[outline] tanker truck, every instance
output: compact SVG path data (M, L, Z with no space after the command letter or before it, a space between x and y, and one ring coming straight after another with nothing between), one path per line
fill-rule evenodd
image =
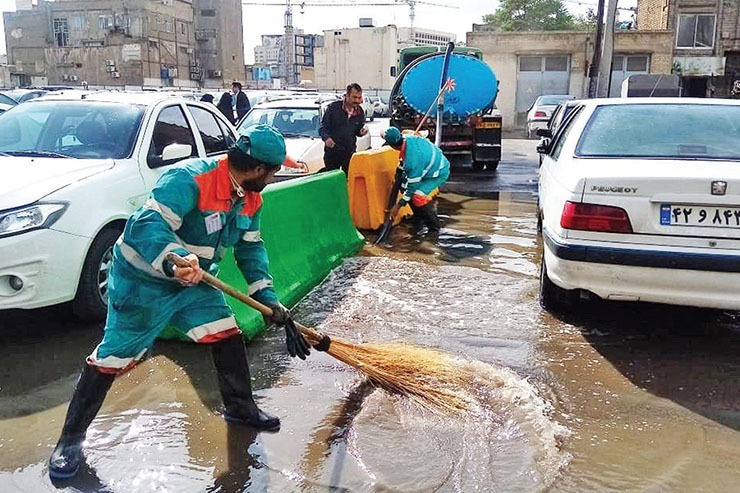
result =
M481 49L466 47L457 47L451 52L447 68L447 87L444 93L444 102L442 115L440 147L446 155L469 155L474 170L479 171L484 169L495 170L501 158L501 137L502 123L500 113L494 108L499 86L495 75L488 65L482 61ZM391 117L390 124L402 130L413 130L426 131L429 139L435 142L437 129L436 99L440 92L441 75L444 69L445 52L435 47L414 47L400 50L397 77L389 98Z

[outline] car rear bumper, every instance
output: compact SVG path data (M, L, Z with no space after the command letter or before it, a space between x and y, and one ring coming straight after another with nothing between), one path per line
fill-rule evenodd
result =
M571 244L555 239L543 231L545 254L548 275L555 284L565 289L581 289L589 291L605 299L639 301L735 310L740 309L740 255L686 253L677 251L633 249L576 244Z
M544 129L548 128L549 120L550 119L545 119L543 120L536 120L528 121L527 125L529 130Z
M76 293L79 274L90 242L88 238L49 229L43 229L0 239L0 248L4 254L0 258L0 309L32 309L56 304L72 300ZM11 275L20 278L24 286L18 291L9 286Z

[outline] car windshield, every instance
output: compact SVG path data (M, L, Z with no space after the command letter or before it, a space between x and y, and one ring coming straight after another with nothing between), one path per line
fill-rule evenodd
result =
M245 117L244 121L240 124L239 128L242 129L254 124L265 124L273 126L278 130L286 137L307 137L318 138L318 133L320 121L318 108L314 109L308 108L255 108Z
M633 104L601 106L595 110L581 137L575 153L583 157L609 157L687 159L719 159L740 160L740 105L681 104Z
M564 95L556 95L554 96L541 96L538 103L539 106L555 106L563 101L571 98L570 96Z
M86 159L120 159L131 155L144 110L143 106L131 104L82 101L40 101L25 103L16 107L11 111L0 115L0 152L7 155L16 155L50 157L68 157Z

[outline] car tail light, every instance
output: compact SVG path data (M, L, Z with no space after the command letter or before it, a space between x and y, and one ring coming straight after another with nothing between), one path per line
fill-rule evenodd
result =
M633 231L627 212L623 209L618 207L566 201L563 210L560 223L563 228L567 229L589 231L624 233L632 233Z
M542 111L536 111L534 117L537 118L546 118L547 116L546 112Z

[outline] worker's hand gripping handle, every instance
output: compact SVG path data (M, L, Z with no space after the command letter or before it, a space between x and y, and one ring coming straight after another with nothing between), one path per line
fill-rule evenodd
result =
M268 318L272 317L273 313L272 309L240 291L227 284L209 273L204 273L203 281L215 288L233 297L255 309ZM326 345L329 337L315 330L295 322L296 326L308 341L310 345L320 350L325 350L322 345ZM178 267L190 267L190 265L184 258L173 252L169 252L166 257L169 262Z

